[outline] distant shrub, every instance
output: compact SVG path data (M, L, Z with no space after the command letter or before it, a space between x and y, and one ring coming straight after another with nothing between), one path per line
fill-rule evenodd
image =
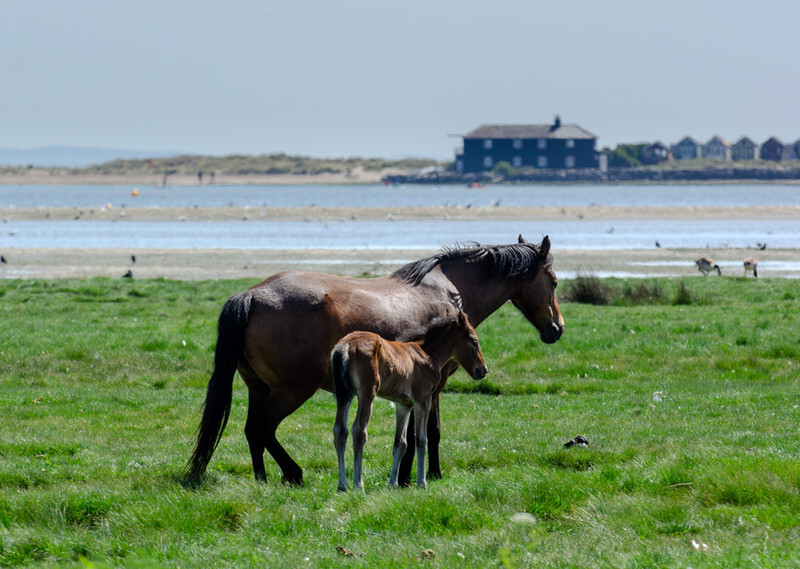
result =
M586 304L603 305L608 305L611 301L613 289L596 276L579 272L574 281L569 282L564 298L568 301Z
M644 282L639 282L634 286L627 282L622 289L621 299L623 304L644 304L659 303L663 302L664 290L659 281L655 281L650 285Z
M694 294L688 288L683 280L681 280L678 285L674 299L672 304L679 305L690 305L696 303L696 298Z
M509 177L515 173L515 169L509 162L505 161L500 161L492 168L492 173L498 175L505 177Z

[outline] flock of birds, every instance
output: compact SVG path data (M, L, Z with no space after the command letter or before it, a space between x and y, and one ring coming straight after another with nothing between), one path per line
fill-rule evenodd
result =
M712 259L708 257L703 257L696 260L695 263L700 271L706 276L712 271L716 270L718 275L721 275L721 269L717 263ZM746 257L743 262L744 270L744 276L746 277L748 272L752 272L755 279L758 277L757 272L758 259L754 257Z

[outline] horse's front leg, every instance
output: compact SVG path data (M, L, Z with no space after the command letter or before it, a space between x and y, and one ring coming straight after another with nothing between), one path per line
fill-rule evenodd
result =
M401 463L408 447L407 440L407 432L411 411L411 407L395 403L396 415L396 428L393 449L393 459L389 482L390 487L398 488L398 474Z
M428 464L427 477L430 479L442 479L442 474L439 451L439 446L441 438L440 423L440 411L439 407L440 399L438 392L432 398L430 411L427 422L428 452Z
M426 454L428 442L428 437L426 425L428 423L428 419L431 407L431 399L429 398L424 401L417 403L415 402L414 408L417 434L416 443L417 471L417 485L421 488L427 488L425 473Z
M342 404L337 404L337 411L333 429L334 441L334 446L337 454L338 464L338 491L347 491L347 480L345 464L345 454L348 436L347 421L350 407L352 403L352 397Z
M430 479L442 479L442 471L440 462L439 447L441 438L440 421L440 394L448 379L458 368L458 364L454 360L450 360L442 367L440 382L433 394L430 413L427 425L428 441L428 470L427 477Z

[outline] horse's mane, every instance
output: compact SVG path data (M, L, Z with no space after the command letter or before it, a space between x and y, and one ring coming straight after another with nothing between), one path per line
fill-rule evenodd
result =
M474 243L467 245L457 244L451 247L444 247L441 252L433 256L409 263L393 272L391 276L403 282L414 286L419 285L425 276L437 266L450 262L476 263L485 262L489 264L490 272L505 280L511 280L528 278L534 275L538 268L539 256L539 248L531 243L521 243L502 245L482 245Z

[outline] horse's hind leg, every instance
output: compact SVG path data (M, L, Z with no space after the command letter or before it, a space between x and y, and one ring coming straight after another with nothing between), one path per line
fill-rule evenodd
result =
M266 481L266 474L263 455L265 449L269 452L278 465L282 472L282 481L294 484L302 484L302 470L286 451L278 441L275 434L278 426L282 420L294 411L311 396L299 398L280 397L264 386L263 388L250 388L248 414L245 431L249 446L256 480Z

